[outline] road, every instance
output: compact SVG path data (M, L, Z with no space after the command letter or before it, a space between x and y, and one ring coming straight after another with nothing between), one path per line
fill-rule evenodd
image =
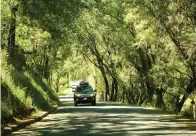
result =
M91 106L90 104L80 105L76 107L73 106L73 99L71 94L67 96L61 96L60 99L62 101L63 105L58 108L57 111L51 114L46 117L41 121L33 124L32 125L13 133L12 136L38 136L42 135L47 136L105 136L143 136L162 135L166 135L170 136L174 135L181 136L196 136L196 128L189 126L188 128L187 123L191 121L187 119L176 119L173 117L166 115L161 115L156 112L152 110L141 107L133 106L122 104L102 102L98 102L96 106ZM196 122L192 122L194 125Z

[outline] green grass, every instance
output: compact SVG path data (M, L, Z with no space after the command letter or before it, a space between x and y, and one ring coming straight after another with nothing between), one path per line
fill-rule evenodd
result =
M4 125L8 123L14 118L12 117L24 116L28 114L33 110L47 110L53 106L59 104L59 101L58 96L48 83L47 80L37 74L33 71L27 69L25 70L19 70L14 67L10 64L7 64L5 60L2 66L1 88L2 94L1 105L1 115L2 125Z

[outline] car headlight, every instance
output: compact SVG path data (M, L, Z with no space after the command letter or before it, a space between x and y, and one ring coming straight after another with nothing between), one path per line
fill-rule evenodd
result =
M91 97L95 96L93 95L95 94L90 94Z
M76 94L77 98L78 97L82 96L80 94Z

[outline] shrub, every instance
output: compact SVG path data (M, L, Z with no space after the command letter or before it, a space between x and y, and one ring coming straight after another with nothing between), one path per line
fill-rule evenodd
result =
M188 109L184 109L183 112L182 110L180 114L185 117L193 118L193 112L192 111Z

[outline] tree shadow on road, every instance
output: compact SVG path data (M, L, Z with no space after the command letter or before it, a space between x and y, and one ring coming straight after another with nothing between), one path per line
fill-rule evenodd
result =
M135 106L121 105L113 103L103 103L99 102L96 106L91 106L87 104L81 105L77 107L74 107L71 102L70 103L61 107L54 113L53 113L40 122L35 124L28 129L26 129L17 134L22 135L28 135L32 133L34 135L59 136L57 135L72 136L101 136L105 135L110 136L122 136L137 135L141 136L162 135L195 135L196 131L191 128L184 125L184 123L191 120L181 120L175 119L171 117L166 116L162 116L156 112L152 110L147 109L140 107Z

